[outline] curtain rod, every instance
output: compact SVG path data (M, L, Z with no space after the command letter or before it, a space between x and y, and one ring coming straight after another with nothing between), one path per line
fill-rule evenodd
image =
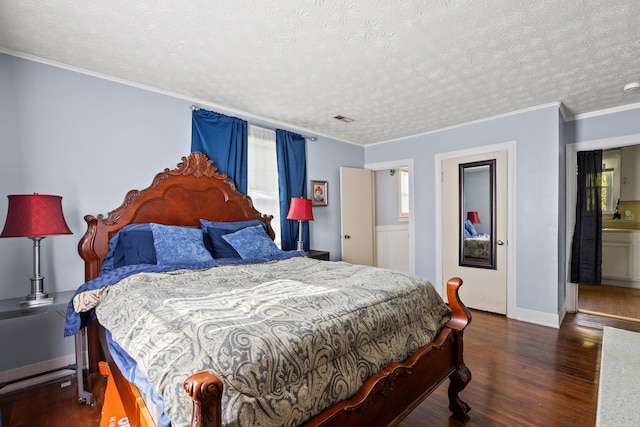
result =
M316 141L317 139L317 137L313 137L301 135L304 139L312 141ZM192 105L189 107L191 111L197 111L201 109L201 108L195 105ZM275 129L266 128L262 126L258 126L270 130L275 131ZM259 125L255 125L253 126L257 126Z

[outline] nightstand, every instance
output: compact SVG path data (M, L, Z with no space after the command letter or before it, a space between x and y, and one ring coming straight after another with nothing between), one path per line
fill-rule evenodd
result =
M21 306L20 302L24 300L24 297L0 300L0 320L39 314L44 314L51 311L60 311L65 317L66 315L67 306L75 291L69 291L65 292L60 292L53 294L53 303L45 305L25 306Z
M305 252L306 256L310 258L327 261L331 260L330 259L330 253L327 251L314 250L312 249L307 252Z
M0 300L0 320L15 318L46 313L56 311L66 317L67 307L69 302L76 291L66 291L64 292L58 292L53 294L53 301L51 304L30 306L21 306L20 302L24 300L24 297ZM76 370L78 389L78 400L80 404L87 404L92 405L94 401L93 395L84 389L83 372L82 338L83 330L75 336Z

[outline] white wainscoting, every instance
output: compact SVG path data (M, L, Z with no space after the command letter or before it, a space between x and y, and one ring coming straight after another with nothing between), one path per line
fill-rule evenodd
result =
M404 225L376 226L377 257L377 266L379 267L392 269L410 274L410 262L409 253L410 239L409 224Z

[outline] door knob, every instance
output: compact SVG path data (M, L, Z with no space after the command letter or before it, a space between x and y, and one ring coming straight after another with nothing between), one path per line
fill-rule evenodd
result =
M498 240L496 243L501 246L505 244L504 243L502 240Z

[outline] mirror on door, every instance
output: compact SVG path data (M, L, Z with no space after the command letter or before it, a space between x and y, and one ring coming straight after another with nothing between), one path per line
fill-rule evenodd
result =
M460 229L459 250L459 265L462 266L495 269L495 159L483 161L459 164Z

